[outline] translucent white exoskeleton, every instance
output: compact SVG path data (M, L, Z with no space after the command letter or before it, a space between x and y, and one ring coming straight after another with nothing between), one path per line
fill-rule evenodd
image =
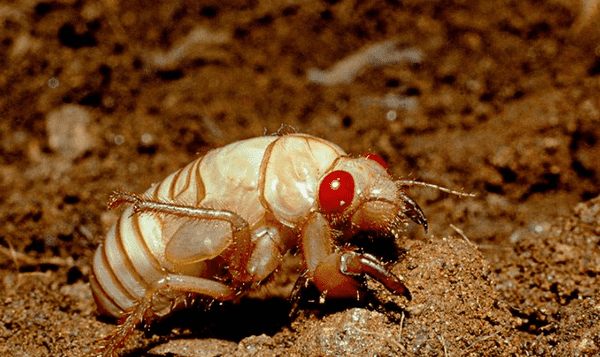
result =
M361 230L397 237L410 219L427 228L427 221L420 207L405 194L405 187L413 185L430 186L460 195L465 194L414 181L401 181L393 178L381 158L374 155L351 157L335 144L309 135L291 134L280 136L266 136L241 141L213 150L172 174L140 195L116 191L109 201L110 208L127 204L117 223L109 231L95 254L91 287L101 313L126 320L108 341L103 351L104 356L110 356L139 322L169 313L172 309L183 306L195 296L201 295L218 300L234 299L255 288L279 267L286 252L295 247L303 257L305 272L302 276L303 282L311 282L328 298L355 298L363 289L361 276L370 275L395 294L410 297L410 293L401 280L372 255L347 244L348 239Z

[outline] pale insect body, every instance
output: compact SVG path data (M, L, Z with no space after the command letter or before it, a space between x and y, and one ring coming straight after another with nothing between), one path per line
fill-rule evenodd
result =
M210 152L169 176L146 191L142 197L130 193L116 192L109 203L112 207L127 204L116 225L111 228L95 254L91 287L100 311L115 318L127 317L102 351L104 356L110 356L140 321L167 314L174 308L183 306L196 295L222 300L237 298L270 276L280 266L284 253L296 246L302 255L306 271L301 277L302 283L312 282L326 297L357 297L363 289L360 277L366 274L373 277L394 293L411 298L408 290L399 279L372 255L358 251L356 247L344 247L344 241L361 229L395 235L406 225L408 218L427 227L425 216L417 204L404 193L403 186L419 182L393 180L380 158L375 156L352 158L335 144L309 135L292 134L283 136L266 136L236 142ZM334 231L343 232L338 238Z

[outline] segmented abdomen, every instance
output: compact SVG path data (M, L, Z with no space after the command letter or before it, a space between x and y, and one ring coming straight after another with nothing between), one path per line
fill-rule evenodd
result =
M91 286L96 300L101 312L118 318L135 305L136 301L143 297L148 289L157 281L166 276L169 272L173 272L173 265L164 258L165 247L168 239L163 233L165 228L165 217L160 214L133 214L132 207L127 207L120 216L117 222L109 231L94 256L93 271ZM202 200L204 193L202 181L198 175L198 166L202 160L202 157L172 174L158 184L152 187L143 196L155 200L171 202L177 199L192 205ZM154 305L152 310L159 311L169 306L158 306Z

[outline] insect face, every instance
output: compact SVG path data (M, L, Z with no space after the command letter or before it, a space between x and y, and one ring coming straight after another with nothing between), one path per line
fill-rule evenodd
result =
M342 157L335 166L335 170L326 175L322 180L319 189L319 208L322 213L338 224L349 224L354 230L361 230L397 234L398 230L407 224L407 217L427 228L427 221L420 207L403 192L402 188L389 173L387 166L381 157L372 154L368 154L363 157L357 158Z

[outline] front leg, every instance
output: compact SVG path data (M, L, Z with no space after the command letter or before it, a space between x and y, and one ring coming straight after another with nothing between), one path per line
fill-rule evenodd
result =
M411 300L411 294L401 280L397 277L378 260L370 254L362 254L348 249L334 250L332 229L323 215L319 213L313 213L302 228L301 235L301 242L307 269L306 278L310 280L325 297L336 298L359 298L362 291L360 282L356 278L366 274L377 280L391 292L398 295L402 295Z

